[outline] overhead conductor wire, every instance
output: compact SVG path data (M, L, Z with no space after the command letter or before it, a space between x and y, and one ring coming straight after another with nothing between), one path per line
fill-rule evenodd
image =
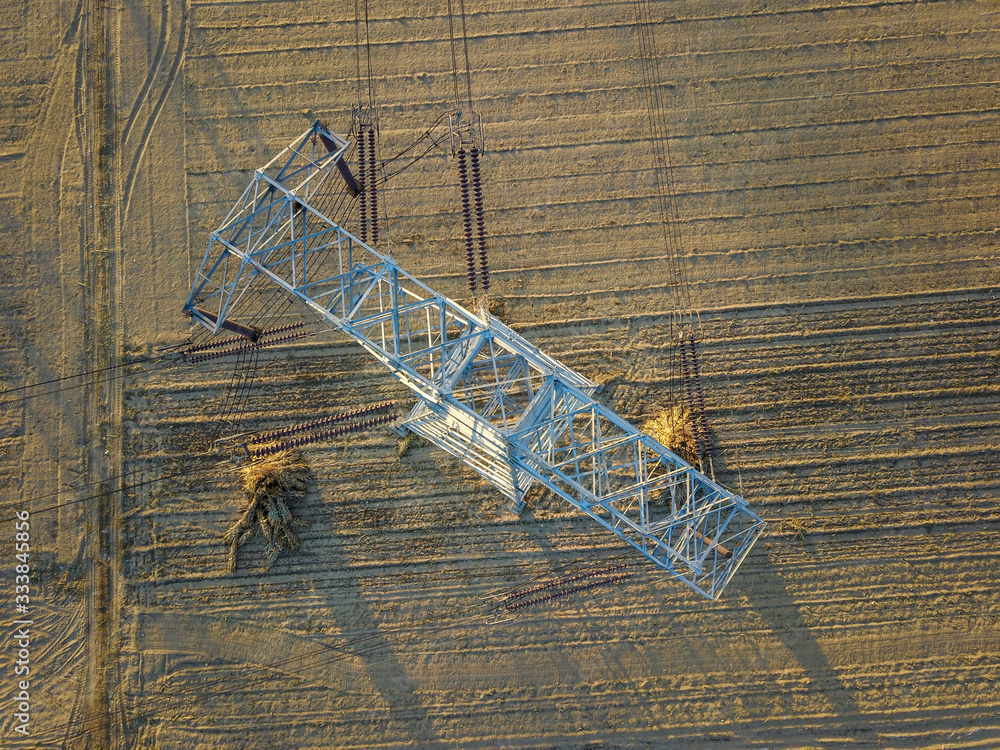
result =
M683 258L679 213L664 103L661 94L659 61L649 0L635 0L634 4L639 43L639 57L643 80L644 97L648 113L651 146L653 151L653 174L656 199L668 262L669 284L674 300L670 318L670 337L669 388L673 402L685 403L695 436L699 464L707 459L711 468L712 446L705 409L700 370L696 351L698 318L694 310ZM676 416L672 409L669 418L672 424Z

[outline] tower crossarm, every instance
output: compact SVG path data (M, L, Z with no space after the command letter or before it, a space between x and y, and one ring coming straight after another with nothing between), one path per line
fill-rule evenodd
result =
M595 384L551 357L484 310L476 314L437 293L333 221L322 209L336 180L330 178L350 144L317 123L259 171L222 226L215 230L184 310L216 334L230 316L237 318L241 300L257 286L275 285L361 345L416 394L418 401L402 425L464 461L517 503L536 481L584 512L706 597L717 599L765 526L738 496L708 478L593 398Z

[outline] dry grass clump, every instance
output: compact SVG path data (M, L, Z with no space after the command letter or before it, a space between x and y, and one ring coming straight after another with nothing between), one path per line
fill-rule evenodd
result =
M593 369L588 375L589 379L600 387L599 390L603 390L606 386L615 384L615 381L624 380L627 376L626 370L616 367L611 367L605 368Z
M413 432L408 432L404 437L399 440L397 447L398 456L402 457L406 456L411 448L416 444L418 444L419 436Z
M228 559L230 572L235 571L238 550L254 533L260 533L266 542L266 568L270 568L283 548L296 550L302 545L291 527L308 525L307 521L294 518L288 506L290 501L305 498L313 475L300 450L290 450L274 454L260 462L251 464L243 468L240 473L241 484L245 495L240 517L226 532L222 540L230 546Z
M689 411L678 405L676 405L661 412L656 416L644 422L641 427L642 431L649 435L689 463L696 464L698 459L697 441L695 435L694 423Z
M805 520L798 518L787 518L781 520L778 525L778 529L779 533L787 534L798 540L802 540L810 533L810 526Z
M491 295L488 300L488 311L506 325L509 325L509 312L506 298L495 295Z
M485 301L488 312L497 318L505 325L509 325L509 310L506 298L495 294L489 295L484 299L480 293L479 295L462 300L462 304L469 310L478 314L481 310L484 302Z

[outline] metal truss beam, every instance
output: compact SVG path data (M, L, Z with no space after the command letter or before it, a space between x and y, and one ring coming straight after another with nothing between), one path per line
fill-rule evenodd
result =
M255 174L251 183L222 225L214 233L184 310L216 334L240 300L258 285L276 285L361 345L419 398L403 425L465 462L516 503L537 481L638 549L644 556L710 599L716 600L765 527L763 521L749 509L745 500L712 480L594 399L595 384L547 355L487 312L473 313L422 284L387 257L357 239L316 207L351 143L316 123Z

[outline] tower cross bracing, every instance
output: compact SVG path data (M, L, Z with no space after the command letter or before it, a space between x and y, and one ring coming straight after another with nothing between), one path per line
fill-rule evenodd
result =
M258 171L222 225L213 233L184 310L215 334L224 327L228 315L253 288L273 284L359 344L416 394L417 402L401 425L462 460L517 504L536 481L638 549L644 556L710 599L717 599L763 530L764 524L741 497L721 486L593 398L597 385L549 356L486 311L472 312L409 275L390 257L366 245L317 208L330 191L344 189L337 172L352 186L343 160L352 143L316 123Z

